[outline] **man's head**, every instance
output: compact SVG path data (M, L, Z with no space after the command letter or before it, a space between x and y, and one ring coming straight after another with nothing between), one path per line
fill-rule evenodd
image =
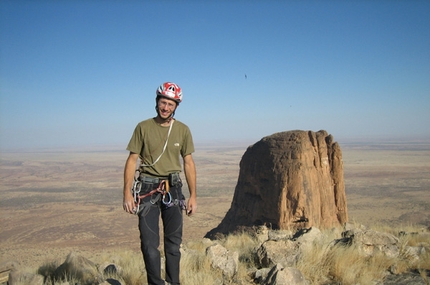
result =
M171 82L165 82L157 88L156 93L156 109L157 113L161 118L165 120L169 119L173 117L176 109L180 102L182 102L182 91L180 87L176 84Z

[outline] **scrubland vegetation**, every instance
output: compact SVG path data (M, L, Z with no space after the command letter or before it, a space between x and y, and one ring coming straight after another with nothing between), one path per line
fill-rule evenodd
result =
M400 255L396 258L389 257L383 252L379 252L371 256L363 256L355 245L328 247L337 237L336 232L330 231L326 231L323 239L306 250L299 261L297 267L311 284L374 284L375 281L382 281L387 274L401 274L411 271L415 271L423 272L422 276L428 285L428 282L425 271L430 269L430 240L424 240L422 235L398 235L405 230L397 230L390 227L388 232L386 227L383 228L375 228L375 230L393 234L399 238L401 242ZM425 245L425 255L419 262L413 265L408 260L406 246L416 246L418 245ZM407 228L412 232L419 230L412 227Z
M427 234L404 234L405 228L398 228L378 227L373 230L394 234L400 241L400 255L396 257L389 257L382 252L368 256L364 256L352 245L333 245L333 241L340 238L341 229L323 230L323 238L317 240L302 250L300 257L295 267L302 272L309 284L377 284L381 284L387 274L400 274L412 271L420 272L424 282L430 284L427 275L430 270L430 241ZM255 236L245 233L232 234L217 242L230 251L235 251L239 253L239 266L236 275L230 280L226 281L221 272L213 268L205 253L206 248L213 242L205 239L191 241L183 245L181 264L181 283L188 285L240 284L256 284L252 273L256 270L255 255L256 249L262 243ZM146 278L143 262L140 253L132 252L118 252L117 256L104 256L95 262L99 264L114 263L119 268L118 272L103 277L118 281L128 285L138 285L145 284ZM417 262L411 263L408 256L407 246L418 246L422 246L425 252ZM48 277L59 264L44 264L38 269L38 273ZM425 229L410 226L405 229L408 233L421 232ZM68 279L69 284L76 284L71 275ZM59 280L51 284L66 284Z

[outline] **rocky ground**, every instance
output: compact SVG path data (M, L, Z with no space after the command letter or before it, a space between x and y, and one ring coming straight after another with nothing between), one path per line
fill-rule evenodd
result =
M383 285L428 285L428 284L423 278L420 274L419 272L412 272L403 274L395 275L391 275L387 277L384 281ZM428 279L430 279L430 271L428 271L425 273Z

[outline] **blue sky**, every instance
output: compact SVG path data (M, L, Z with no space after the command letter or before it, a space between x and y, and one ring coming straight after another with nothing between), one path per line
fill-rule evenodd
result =
M0 150L115 145L125 148L136 124L140 121L155 115L155 90L162 82L173 81L183 88L184 100L176 113L176 118L190 126L196 143L248 141L252 143L275 132L299 129L317 131L324 128L339 141L351 139L430 139L430 1L196 1L16 1L2 0L0 4Z

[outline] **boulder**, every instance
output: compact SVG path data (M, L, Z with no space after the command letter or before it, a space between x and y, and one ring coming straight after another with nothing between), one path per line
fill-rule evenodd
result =
M296 130L278 133L265 137L247 149L241 160L239 176L230 209L220 224L214 229L207 233L206 237L212 238L249 227L265 224L274 229L296 229L314 226L323 229L343 225L348 219L343 170L342 153L338 143L333 141L333 137L323 130L317 132Z
M71 251L67 257L64 263L59 266L54 272L53 280L63 280L71 277L77 280L82 284L89 285L98 284L104 281L102 275L98 270L96 264L89 260L72 252Z
M226 278L231 279L237 272L239 264L239 256L238 252L231 252L219 244L215 244L210 246L206 249L206 256L210 259L212 267L216 269L220 269L223 273Z
M285 267L291 267L295 266L300 257L303 249L311 247L314 241L323 237L323 235L317 227L304 230L299 230L293 235L288 231L278 231L278 235L274 233L277 231L270 231L269 239L262 243L255 253L255 261L257 265L264 268L270 267L274 265L279 264Z
M108 262L104 263L99 266L99 271L103 273L103 275L110 276L115 275L119 275L123 271L121 267L114 263Z
M430 279L430 270L423 270L423 271L420 275L420 272L409 272L401 274L395 275L388 275L384 280L382 284L383 285L427 285L429 284L428 280Z
M396 258L400 255L400 242L398 238L391 234L379 232L372 230L364 230L356 229L352 230L346 231L342 233L343 238L342 241L343 243L352 244L356 245L361 254L368 256L372 256L377 252L381 252L387 256L387 257Z
M299 244L293 241L289 240L268 240L262 244L256 253L256 262L259 266L264 267L270 267L274 265L279 264L283 266L294 266L296 263L300 252L299 248Z
M403 256L408 262L411 266L417 266L421 260L425 258L426 254L428 254L425 247L421 245L419 246L405 246Z
M301 272L297 269L292 267L284 267L278 264L279 265L274 266L269 273L266 279L262 284L265 285L287 285L285 284L292 285L307 285L307 283L304 277Z

